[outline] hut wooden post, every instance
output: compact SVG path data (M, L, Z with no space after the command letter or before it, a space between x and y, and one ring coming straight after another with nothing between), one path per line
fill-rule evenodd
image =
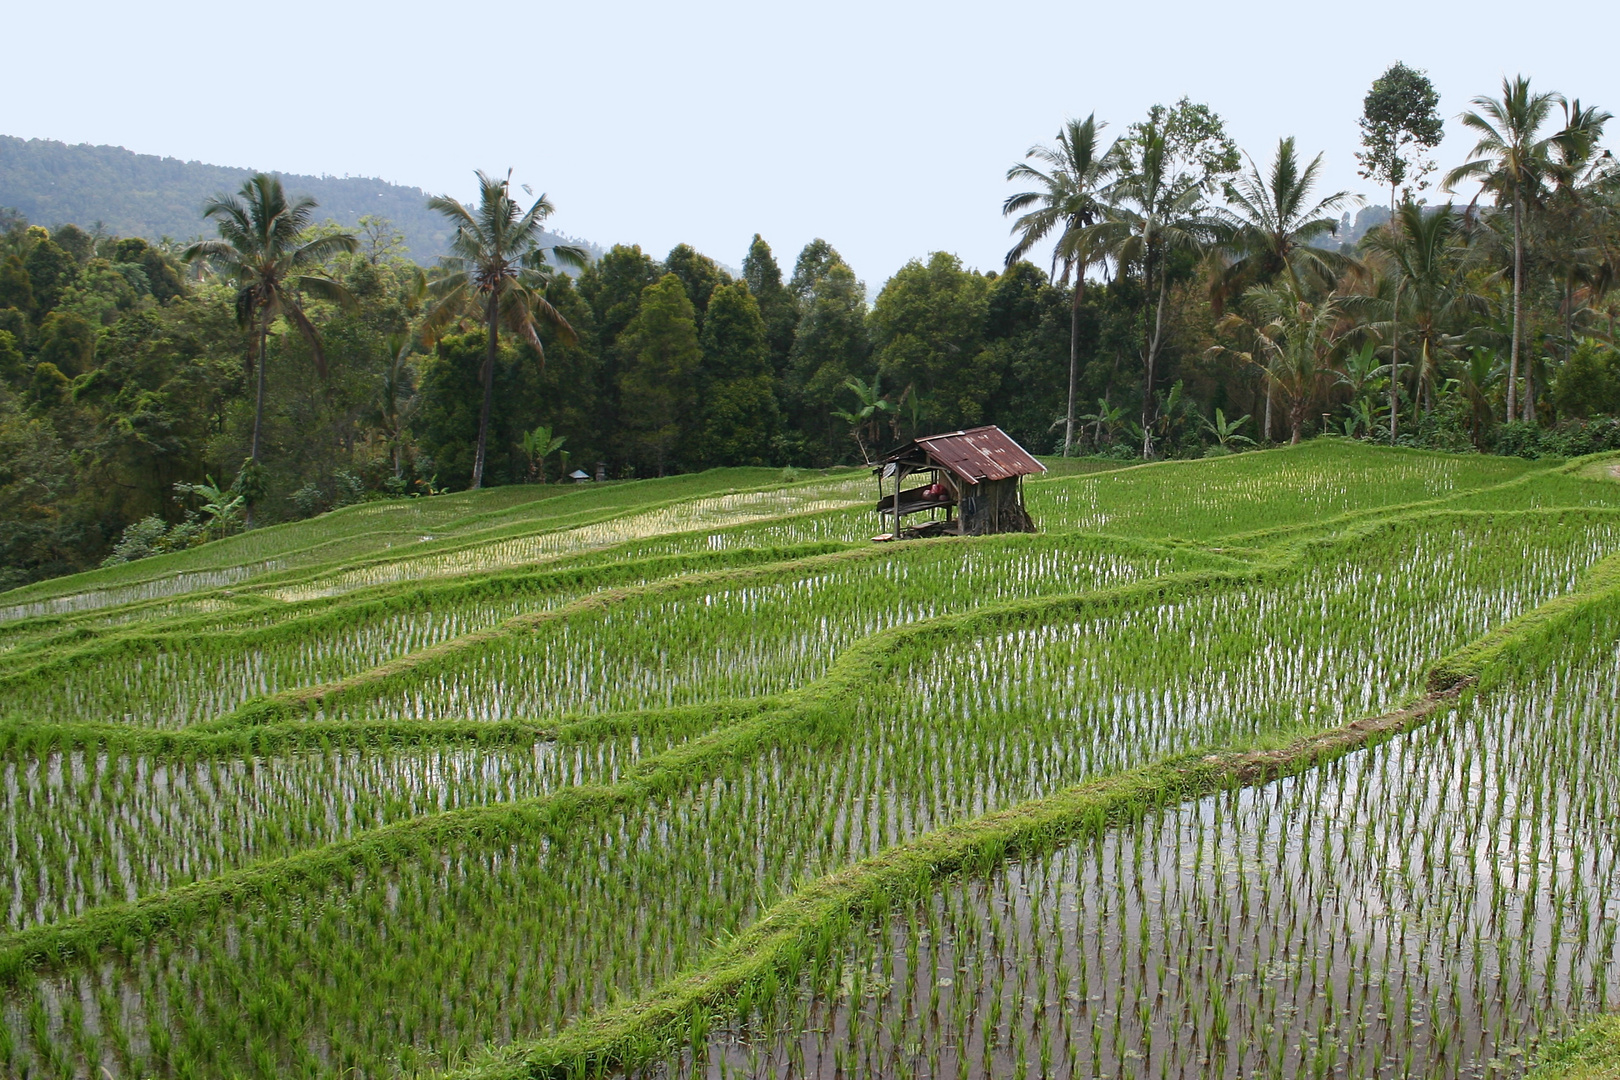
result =
M896 461L895 474L895 484L893 524L892 537L898 541L901 534L901 490L906 473L903 465Z

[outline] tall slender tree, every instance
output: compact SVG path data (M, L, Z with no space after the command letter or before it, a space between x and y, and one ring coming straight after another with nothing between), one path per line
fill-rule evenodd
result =
M1216 224L1208 212L1206 200L1238 166L1239 156L1219 117L1206 107L1182 100L1174 107L1154 106L1147 120L1134 125L1110 152L1117 178L1105 190L1109 206L1105 218L1085 231L1082 242L1113 260L1122 273L1129 267L1139 267L1146 297L1152 297L1153 313L1145 328L1143 350L1142 457L1152 457L1157 362L1163 344L1171 260L1178 253L1201 254L1214 236Z
M1426 74L1397 61L1376 80L1364 99L1364 112L1360 121L1362 149L1357 152L1362 177L1390 186L1390 230L1396 229L1398 189L1406 183L1409 198L1414 188L1420 190L1427 185L1423 179L1435 166L1422 152L1438 145L1444 134L1443 122L1438 113L1439 96ZM1402 296L1402 281L1396 282L1390 321L1390 442L1396 443L1398 427L1400 303Z
M779 380L785 375L799 316L798 306L783 282L781 272L770 247L759 234L755 234L742 265L742 275L757 304L765 324L774 375Z
M1088 230L1104 218L1107 207L1100 189L1113 168L1109 154L1099 152L1101 127L1092 113L1084 121L1070 119L1058 134L1056 146L1035 145L1026 154L1026 161L1010 167L1006 179L1031 182L1035 188L1008 197L1003 204L1004 217L1020 212L1011 229L1017 239L1004 262L1010 268L1040 242L1056 233L1052 257L1052 276L1066 285L1072 280L1069 370L1063 455L1069 456L1074 434L1082 298L1087 267L1100 260L1100 252L1088 241ZM1030 161L1039 162L1045 169L1035 167Z
M698 423L698 398L696 382L703 360L696 324L696 311L679 276L669 273L643 291L639 312L621 338L629 361L620 374L622 423L631 434L633 448L638 457L661 477L690 450L691 436Z
M304 236L317 202L309 197L288 200L280 179L260 172L246 180L236 195L221 194L206 202L202 217L215 221L219 237L190 245L182 256L188 262L200 261L235 285L235 314L238 325L248 332L246 362L250 375L257 369L254 414L246 488L257 487L265 391L265 371L270 330L277 317L285 317L308 342L317 368L323 379L328 371L321 335L302 309L298 292L353 307L355 299L342 285L315 272L329 257L358 248L356 237L342 232L305 241ZM248 500L247 521L251 525L253 499Z
M1512 215L1512 309L1510 355L1506 394L1507 420L1515 419L1523 326L1523 296L1527 213L1540 191L1548 171L1555 136L1541 134L1554 107L1564 100L1555 92L1532 92L1529 79L1520 75L1512 79L1504 78L1501 99L1482 95L1471 100L1477 109L1462 114L1462 123L1480 135L1469 161L1447 173L1443 187L1449 191L1470 178L1480 180L1483 190L1492 194L1499 211L1505 202ZM1524 419L1534 419L1533 394L1525 395Z
M481 489L485 463L499 332L503 326L525 339L544 363L544 351L536 328L541 321L555 328L566 342L575 340L573 328L544 296L554 274L547 252L561 265L582 267L587 254L575 246L543 244L545 221L556 209L543 193L525 211L510 193L510 175L498 178L476 171L481 191L478 205L470 208L447 194L430 198L428 205L455 225L448 255L440 259L441 274L430 285L438 302L425 319L424 339L429 343L446 327L470 311L476 312L486 326L485 356L481 369L482 401L470 488Z
M1439 96L1426 74L1397 61L1376 80L1364 99L1364 112L1360 121L1362 149L1355 154L1361 166L1359 175L1389 187L1391 218L1397 213L1397 190L1411 177L1416 188L1424 186L1423 178L1435 167L1422 153L1437 146L1443 137L1443 122L1438 112Z

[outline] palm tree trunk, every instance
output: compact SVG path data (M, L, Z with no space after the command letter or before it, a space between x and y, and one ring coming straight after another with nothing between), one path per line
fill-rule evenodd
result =
M1392 315L1390 392L1390 442L1392 446L1396 444L1398 425L1398 379L1399 303L1402 284L1398 279L1395 294Z
M1390 415L1390 443L1393 447L1397 441L1398 418L1398 358L1399 306L1401 282L1397 280L1392 317L1392 337L1389 411ZM1396 230L1397 198L1397 185L1392 179L1391 186L1391 214L1388 225L1392 238Z
M1071 307L1071 334L1067 405L1063 457L1070 456L1073 439L1076 400L1081 299L1083 290L1084 274L1083 268L1077 276Z
M267 357L268 320L263 320L259 327L254 421L251 439L249 461L255 468L259 462L262 420L265 393L266 377L265 373ZM244 528L253 528L254 509L251 501L244 501Z
M1418 428L1424 402L1427 355L1427 343L1419 329L1419 337L1415 352L1417 362L1414 366L1413 404L1414 410L1412 419L1414 430Z
M1162 335L1162 323L1167 291L1167 279L1161 270L1160 290L1156 307L1155 322L1146 360L1146 365L1143 410L1143 455L1144 461L1152 456L1153 448L1151 429L1153 402L1153 387L1157 353L1159 349Z
M1268 443L1272 441L1273 417L1273 389L1269 375L1263 375L1262 380L1265 390L1264 435L1263 441Z
M261 323L258 335L257 380L254 420L250 445L250 462L256 466L259 461L262 418L266 380L265 375L268 324Z
M498 348L498 319L497 292L492 289L487 305L487 330L486 351L481 374L483 393L471 486L473 490L481 489L486 456L489 421L492 407L493 385L493 374Z
M1573 343L1573 280L1571 274L1566 274L1564 309L1565 336L1564 361L1567 365L1572 355Z
M1506 410L1508 423L1514 420L1517 402L1516 397L1520 351L1520 325L1522 302L1522 273L1523 251L1521 193L1519 184L1515 184L1513 216L1514 244L1510 362L1506 400Z

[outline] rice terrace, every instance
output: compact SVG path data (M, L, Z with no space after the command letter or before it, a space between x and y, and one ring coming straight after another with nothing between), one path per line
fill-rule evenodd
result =
M15 1077L851 1077L1512 1076L1620 998L1620 489L1613 455L1567 461L1445 454L1325 438L1266 452L1123 467L1054 458L1022 487L1037 532L876 543L872 472L730 469L623 483L517 486L353 507L186 550L36 584L0 596L0 788L9 859L0 900L0 1072Z

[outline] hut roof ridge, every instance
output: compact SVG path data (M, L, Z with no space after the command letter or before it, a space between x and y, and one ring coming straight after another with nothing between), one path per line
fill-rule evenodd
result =
M977 427L917 437L887 454L878 462L878 466L920 455L928 464L944 468L969 483L1003 480L1046 472L1045 467L996 425L982 425Z

